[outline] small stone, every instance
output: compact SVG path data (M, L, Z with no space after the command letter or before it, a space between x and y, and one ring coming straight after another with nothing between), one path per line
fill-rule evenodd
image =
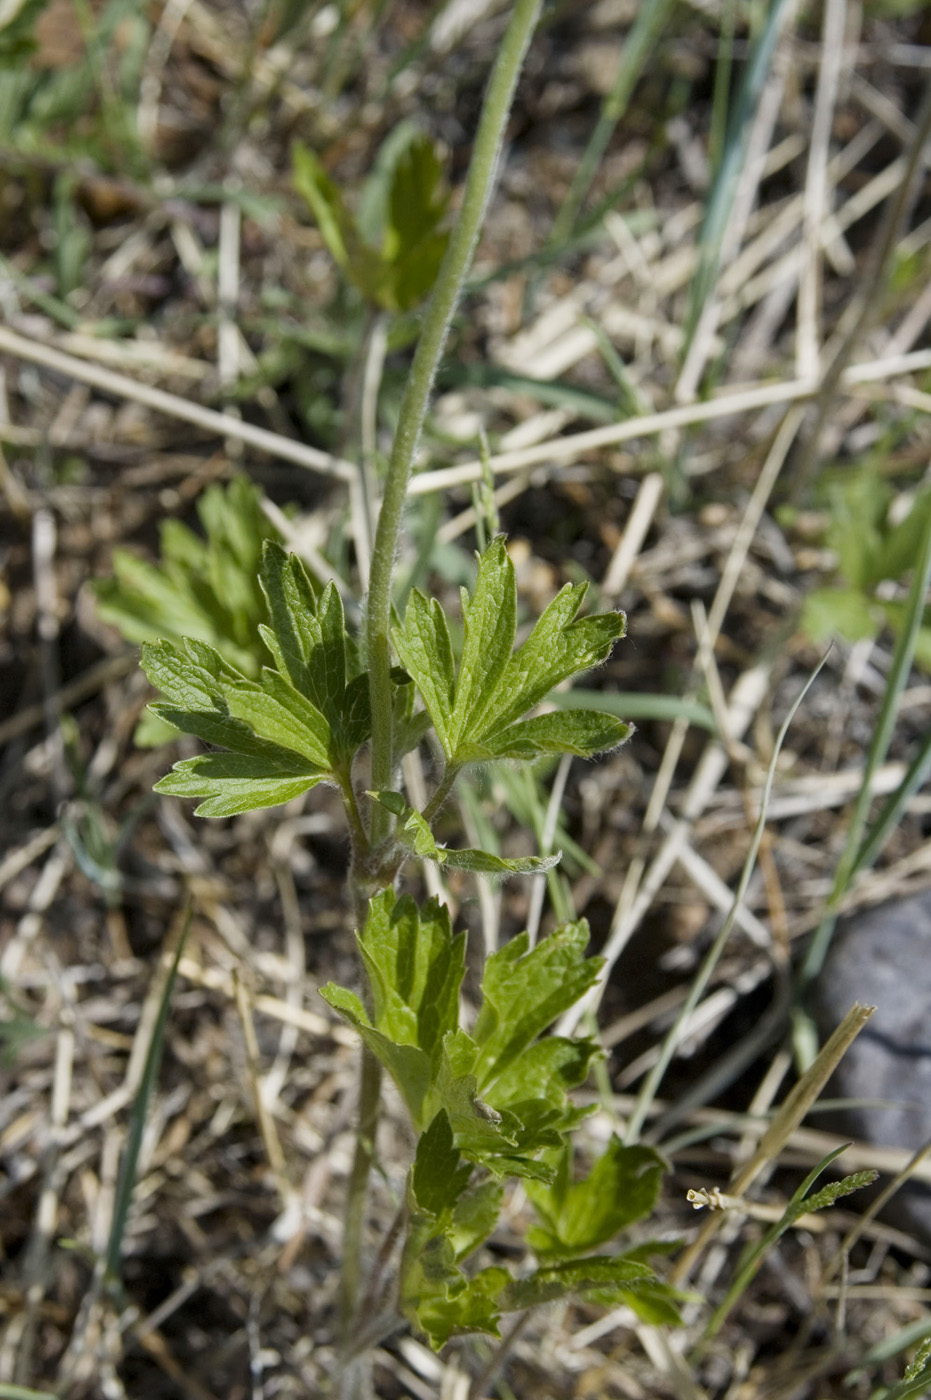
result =
M813 1118L813 1124L878 1146L903 1148L912 1153L931 1138L931 890L873 908L839 922L811 1004L823 1040L827 1038L855 1001L877 1006L873 1017L848 1050L826 1089L824 1097L868 1101ZM931 1186L912 1180L897 1193L884 1215L889 1221L931 1245Z

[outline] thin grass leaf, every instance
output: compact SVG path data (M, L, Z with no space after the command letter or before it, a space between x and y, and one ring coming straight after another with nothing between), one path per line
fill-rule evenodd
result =
M785 13L794 0L775 0L768 10L764 28L755 43L738 93L721 160L707 203L700 236L698 264L690 286L689 301L684 323L684 337L681 354L684 361L698 325L703 306L711 295L718 278L723 241L733 208L741 172L745 164L754 117L768 77Z
M931 1321L925 1316L904 1326L892 1335L883 1339L868 1350L857 1367L846 1377L848 1384L852 1385L878 1366L903 1352L908 1348L916 1344L931 1340Z
M626 37L610 91L604 99L598 121L577 167L568 192L553 224L547 243L548 247L557 248L571 235L580 210L613 134L626 109L628 102L652 49L674 6L674 0L647 0L637 6L635 20Z
M680 697L640 692L616 692L598 691L582 688L566 691L552 690L547 697L548 702L562 709L591 709L633 720L647 720L667 722L683 719L693 726L717 735L717 725L711 710L701 703Z
M931 770L931 732L924 740L897 789L890 794L877 816L857 855L851 878L871 868L888 838L896 828L912 797L924 784Z
M669 1064L680 1042L682 1030L698 1004L708 984L736 920L738 911L750 882L766 823L768 806L778 759L789 728L801 703L825 664L826 655L809 677L790 709L777 735L760 802L760 813L729 913L696 974L682 1008L663 1042L658 1059L646 1077L629 1121L624 1140L627 1146L636 1142Z
M864 837L872 795L873 777L885 760L896 722L900 700L912 666L931 581L931 520L930 516L925 523L907 602L904 623L897 637L879 715L874 730L862 778L824 915L809 944L798 975L802 990L820 973L826 957L842 900L850 888L857 869L865 868L861 851L874 845L872 833ZM796 1021L796 1046L800 1054L810 1059L809 1049L813 1041L813 1027L801 1014Z
M735 1305L754 1276L762 1259L780 1237L807 1209L805 1198L810 1188L832 1162L847 1149L848 1144L842 1144L819 1162L807 1176L792 1197L780 1219L771 1226L743 1260L725 1297L710 1318L705 1330L705 1338L713 1338L720 1330Z
M49 1392L36 1390L21 1386L9 1384L0 1384L0 1400L59 1400L56 1396Z
M105 1254L104 1285L110 1292L117 1292L120 1283L122 1246L136 1182L139 1158L149 1105L157 1083L172 993L180 961L192 921L193 907L188 903L173 960L166 980L132 1108L116 1193L109 1237Z

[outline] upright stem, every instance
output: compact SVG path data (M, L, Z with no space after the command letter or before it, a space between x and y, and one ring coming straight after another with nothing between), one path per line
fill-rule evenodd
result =
M411 470L426 414L429 398L449 327L474 253L492 190L510 108L523 60L542 7L542 0L514 0L513 12L490 78L481 114L460 212L436 280L404 395L386 477L373 548L366 619L366 636L372 720L371 788L390 788L393 773L392 718L389 633L392 577L402 514ZM360 1084L359 1126L348 1194L341 1297L344 1349L350 1341L361 1294L363 1231L368 1180L373 1160L381 1081L380 1066L369 1050L363 1047ZM389 814L378 802L371 803L370 844L374 847L389 834ZM343 1389L345 1396L361 1393L367 1383L355 1363L349 1363Z
M363 1045L361 1062L359 1115L354 1154L347 1195L341 1289L342 1342L345 1349L351 1344L353 1329L358 1320L355 1315L361 1289L362 1247L368 1179L375 1156L375 1142L381 1087L381 1066L368 1047Z
M460 213L440 268L407 383L389 463L374 544L367 611L366 628L372 719L372 787L390 788L393 770L389 631L392 576L403 508L412 466L427 410L429 397L454 311L473 257L494 182L508 116L520 70L541 9L541 0L517 0L486 91ZM371 830L373 844L387 835L389 815L377 802L372 807Z

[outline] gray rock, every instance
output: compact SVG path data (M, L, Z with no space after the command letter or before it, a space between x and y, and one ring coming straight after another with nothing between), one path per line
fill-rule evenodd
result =
M846 919L838 925L811 1006L823 1038L833 1030L855 1001L876 1005L874 1016L849 1049L826 1090L825 1097L874 1101L811 1118L813 1124L875 1144L915 1150L931 1138L931 890L916 896L882 905ZM931 1188L913 1181L897 1194L885 1215L893 1223L931 1245Z

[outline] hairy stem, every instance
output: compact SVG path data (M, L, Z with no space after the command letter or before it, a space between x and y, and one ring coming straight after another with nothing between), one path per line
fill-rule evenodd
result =
M440 781L424 809L422 814L428 823L432 822L444 805L450 794L453 786L460 770L460 766L449 764L446 768Z
M343 771L337 771L336 774L350 832L354 866L368 854L368 838L359 809L351 778L351 773L348 767ZM364 918L365 911L357 908L355 912L360 921Z
M486 93L460 212L437 278L400 409L399 420L389 462L373 547L366 620L366 645L372 717L371 786L375 789L390 788L394 768L389 634L392 578L402 514L408 483L434 380L454 311L473 257L492 189L517 79L541 9L542 0L516 0ZM362 1053L358 1134L348 1192L341 1299L344 1354L348 1354L361 1291L363 1231L369 1174L372 1166L381 1086L381 1067L366 1047ZM370 841L372 847L384 841L390 830L389 813L376 801L371 808Z
M389 463L373 551L366 624L372 719L372 788L390 788L393 768L389 629L392 576L404 502L413 461L425 419L431 390L455 308L473 257L494 182L508 116L518 76L541 9L541 0L516 0L486 93L460 212L439 272L407 383ZM389 814L377 804L373 804L371 835L374 844L388 833Z

